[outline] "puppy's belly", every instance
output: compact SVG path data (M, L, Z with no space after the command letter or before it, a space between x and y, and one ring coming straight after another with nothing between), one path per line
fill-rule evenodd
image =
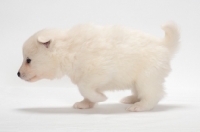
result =
M113 80L108 83L99 87L98 90L99 91L103 92L104 91L108 91L119 90L123 90L132 89L134 86L134 81L128 82L124 82L121 80L119 80L115 81L117 80Z

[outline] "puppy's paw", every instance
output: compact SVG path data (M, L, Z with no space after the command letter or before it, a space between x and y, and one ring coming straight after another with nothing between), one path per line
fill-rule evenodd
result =
M123 99L120 100L121 103L128 104L133 104L139 101L139 99L135 96L131 95L133 96L128 96L123 98Z
M153 107L147 106L149 105L139 102L136 103L126 108L128 109L125 110L132 112L139 112L151 110Z
M95 103L91 102L87 100L84 100L80 102L76 102L73 107L76 109L88 109L93 107Z

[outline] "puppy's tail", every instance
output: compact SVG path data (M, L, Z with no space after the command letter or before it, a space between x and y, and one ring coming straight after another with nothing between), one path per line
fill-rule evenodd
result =
M173 53L177 50L179 43L180 34L179 31L178 27L174 22L170 22L165 24L162 26L162 28L165 32L165 36L163 40L161 41L163 41L163 45L164 45Z

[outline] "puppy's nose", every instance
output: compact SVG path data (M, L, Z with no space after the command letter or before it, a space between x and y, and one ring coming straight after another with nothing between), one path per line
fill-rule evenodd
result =
M20 72L17 73L18 77L20 77Z

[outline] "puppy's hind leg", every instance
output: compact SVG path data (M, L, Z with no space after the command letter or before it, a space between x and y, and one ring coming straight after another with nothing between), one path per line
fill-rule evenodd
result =
M119 101L122 103L127 104L133 104L139 101L138 95L137 94L137 90L136 92L135 88L136 87L132 88L132 95L125 97Z
M151 70L153 69L149 69L140 74L136 81L136 89L138 93L138 97L140 100L140 101L135 103L127 108L128 111L135 111L133 112L145 111L153 109L154 107L159 101L162 97L163 97L164 93L162 84L164 81L165 74L164 76L163 73L157 69Z

